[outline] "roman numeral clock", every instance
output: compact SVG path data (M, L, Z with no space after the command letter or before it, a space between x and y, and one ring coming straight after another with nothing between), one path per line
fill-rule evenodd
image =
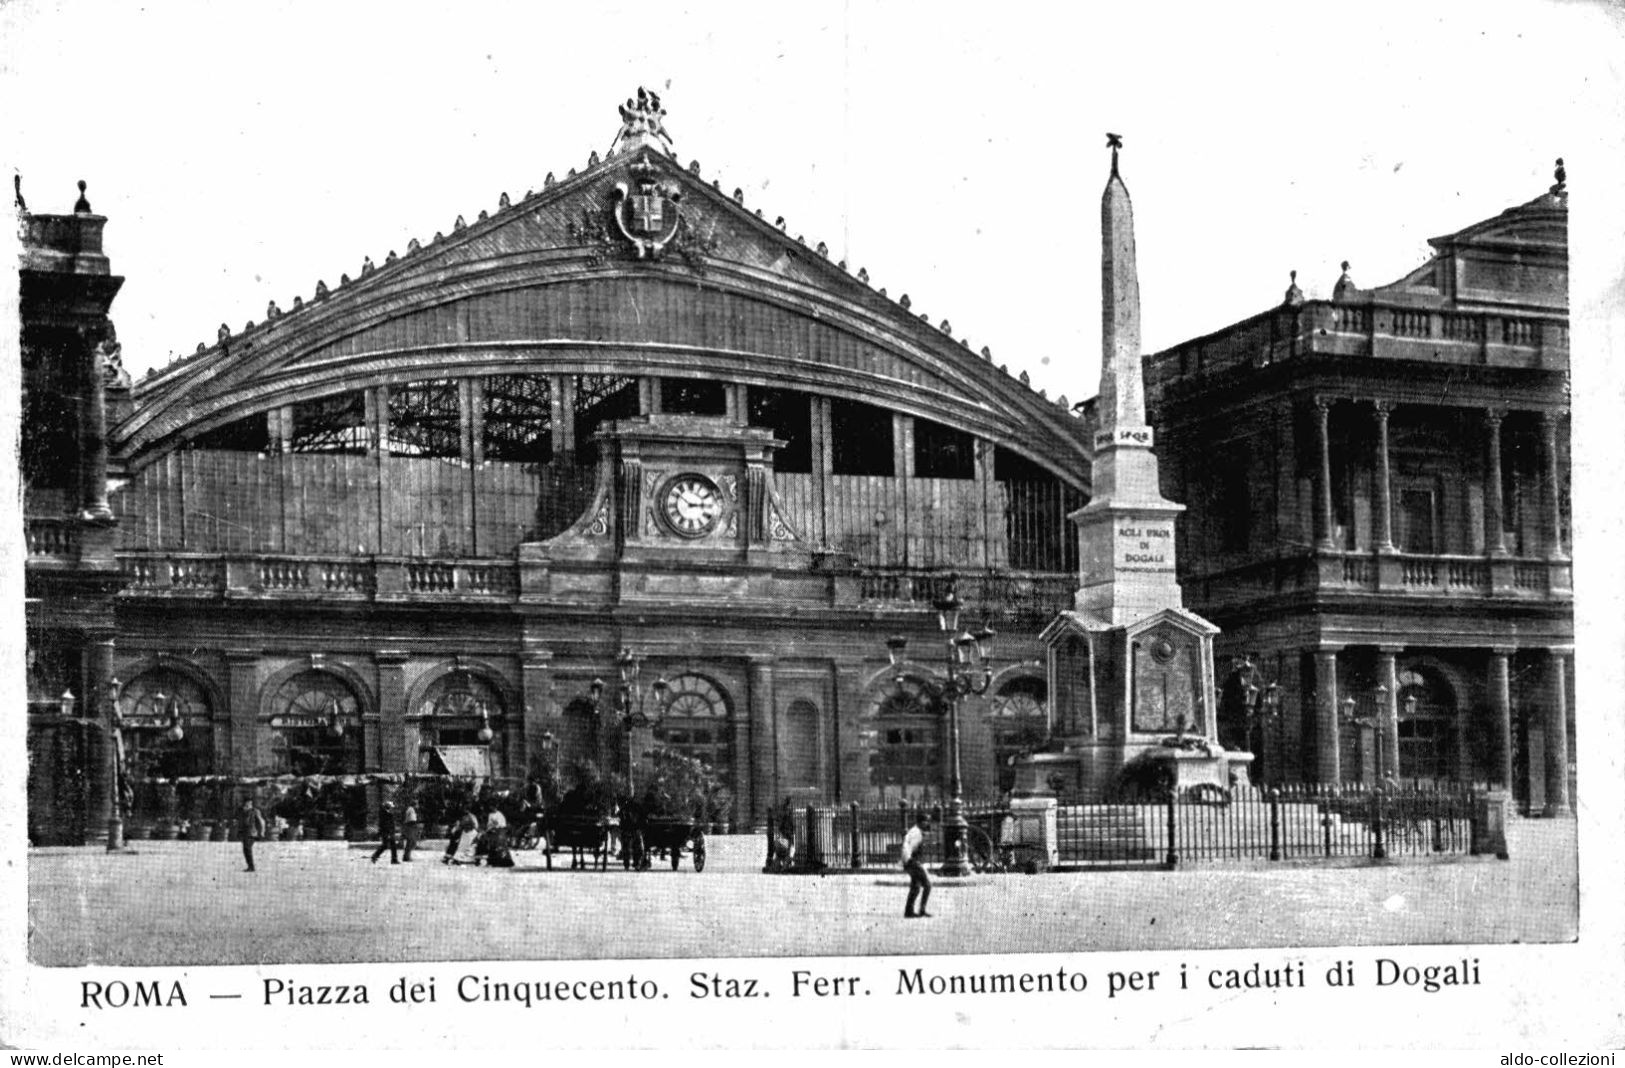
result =
M770 430L742 425L731 417L658 413L605 423L597 437L612 469L604 477L609 493L595 506L600 517L582 533L622 563L622 595L692 587L695 593L726 586L738 596L737 584L752 567L787 567L784 553L807 553L806 542L789 521L773 487L773 455L779 444ZM735 568L735 582L723 578Z
M661 517L671 532L683 538L700 538L716 528L723 512L723 491L715 482L703 474L683 473L668 479L658 491L655 503Z

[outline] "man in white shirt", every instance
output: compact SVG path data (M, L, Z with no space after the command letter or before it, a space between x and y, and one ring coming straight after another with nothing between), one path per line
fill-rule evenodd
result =
M902 844L901 855L904 870L910 875L910 887L904 914L906 918L927 917L931 915L926 908L931 892L931 880L918 859L918 853L924 843L926 833L930 827L930 817L921 811L916 817L914 824L906 833ZM915 906L918 898L918 911Z

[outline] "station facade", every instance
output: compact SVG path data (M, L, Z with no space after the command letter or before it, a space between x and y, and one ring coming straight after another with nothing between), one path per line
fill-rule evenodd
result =
M544 764L627 773L656 745L703 759L727 785L735 825L758 825L769 803L941 796L949 733L930 687L948 654L932 604L953 585L972 620L998 631L992 686L959 707L965 794L988 797L1009 786L1013 758L1047 743L1052 717L1040 635L1079 587L1074 512L1089 500L1093 410L1049 398L935 321L674 155L657 99L639 95L607 156L355 269L133 384L123 371L108 309L117 290L88 201L64 216L22 213L31 834L64 840L62 813L80 812L78 837L94 836L113 803L111 708L119 710L125 775L151 778L416 772L478 747L484 772L517 780ZM1286 712L1270 729L1220 702L1259 750L1266 777L1336 781L1364 767L1371 744L1325 726L1340 697L1386 677L1399 701L1399 770L1541 784L1540 803L1565 797L1553 754L1572 742L1566 431L1566 223L1558 193L1441 242L1439 259L1397 286L1286 306L1146 361L1166 497L1189 505L1177 535L1187 605L1225 628L1219 651L1280 681ZM884 640L904 635L916 660L890 668Z
M709 763L728 787L735 823L755 823L772 802L938 796L945 758L942 710L924 686L948 653L931 604L954 584L971 620L999 631L998 671L988 695L961 706L966 791L993 795L1010 756L1043 740L1048 706L1038 631L1072 597L1078 549L1065 516L1088 500L1088 431L1081 418L867 279L674 158L655 104L635 101L609 155L382 257L243 328L134 384L89 371L75 415L103 399L115 491L107 495L112 624L117 644L87 655L81 627L40 610L32 620L32 714L48 726L65 690L103 702L115 679L131 773L163 777L427 770L445 752L485 744L490 774L519 779L547 760L566 773L582 760L624 776L654 745L679 750ZM91 542L79 502L45 486L99 477L43 445L29 472L30 575L78 565ZM895 632L917 652L899 688L884 644ZM621 700L621 653L634 657L637 675ZM102 224L84 211L62 225Z

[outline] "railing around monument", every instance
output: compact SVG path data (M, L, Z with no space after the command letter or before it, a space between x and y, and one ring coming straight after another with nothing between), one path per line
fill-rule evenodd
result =
M1062 868L1163 867L1191 863L1295 861L1342 862L1376 856L1416 859L1459 856L1475 852L1475 824L1481 817L1485 791L1454 784L1391 784L1381 789L1353 783L1340 786L1297 784L1271 789L1194 786L1173 799L1109 804L1058 799L1056 810L1056 864ZM919 806L904 802L825 806L788 805L775 809L769 818L781 840L794 842L794 870L823 871L894 868L900 864L901 843ZM1000 834L1010 807L1002 801L967 801L964 814L980 847L1003 845ZM932 804L923 808L934 818L921 858L929 866L943 860L943 806Z
M1297 784L1272 789L1193 787L1173 800L1132 805L1061 805L1058 810L1060 865L1247 861L1338 860L1378 856L1419 858L1467 854L1474 848L1473 822L1482 793L1458 786L1392 785L1381 788L1354 783L1341 785Z
M814 871L897 868L901 863L901 845L917 811L931 815L932 831L927 835L919 856L924 865L940 864L944 857L942 832L946 810L942 803L917 804L901 801L829 806L788 805L775 808L770 815L770 826L780 828L782 836L794 843L795 868ZM998 800L965 801L963 812L975 835L997 842L1000 826L1009 808Z

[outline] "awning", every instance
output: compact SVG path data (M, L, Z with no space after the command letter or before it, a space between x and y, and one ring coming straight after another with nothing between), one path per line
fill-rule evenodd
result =
M470 777L480 779L488 778L491 774L488 748L484 746L445 746L430 748L429 771L461 777Z

